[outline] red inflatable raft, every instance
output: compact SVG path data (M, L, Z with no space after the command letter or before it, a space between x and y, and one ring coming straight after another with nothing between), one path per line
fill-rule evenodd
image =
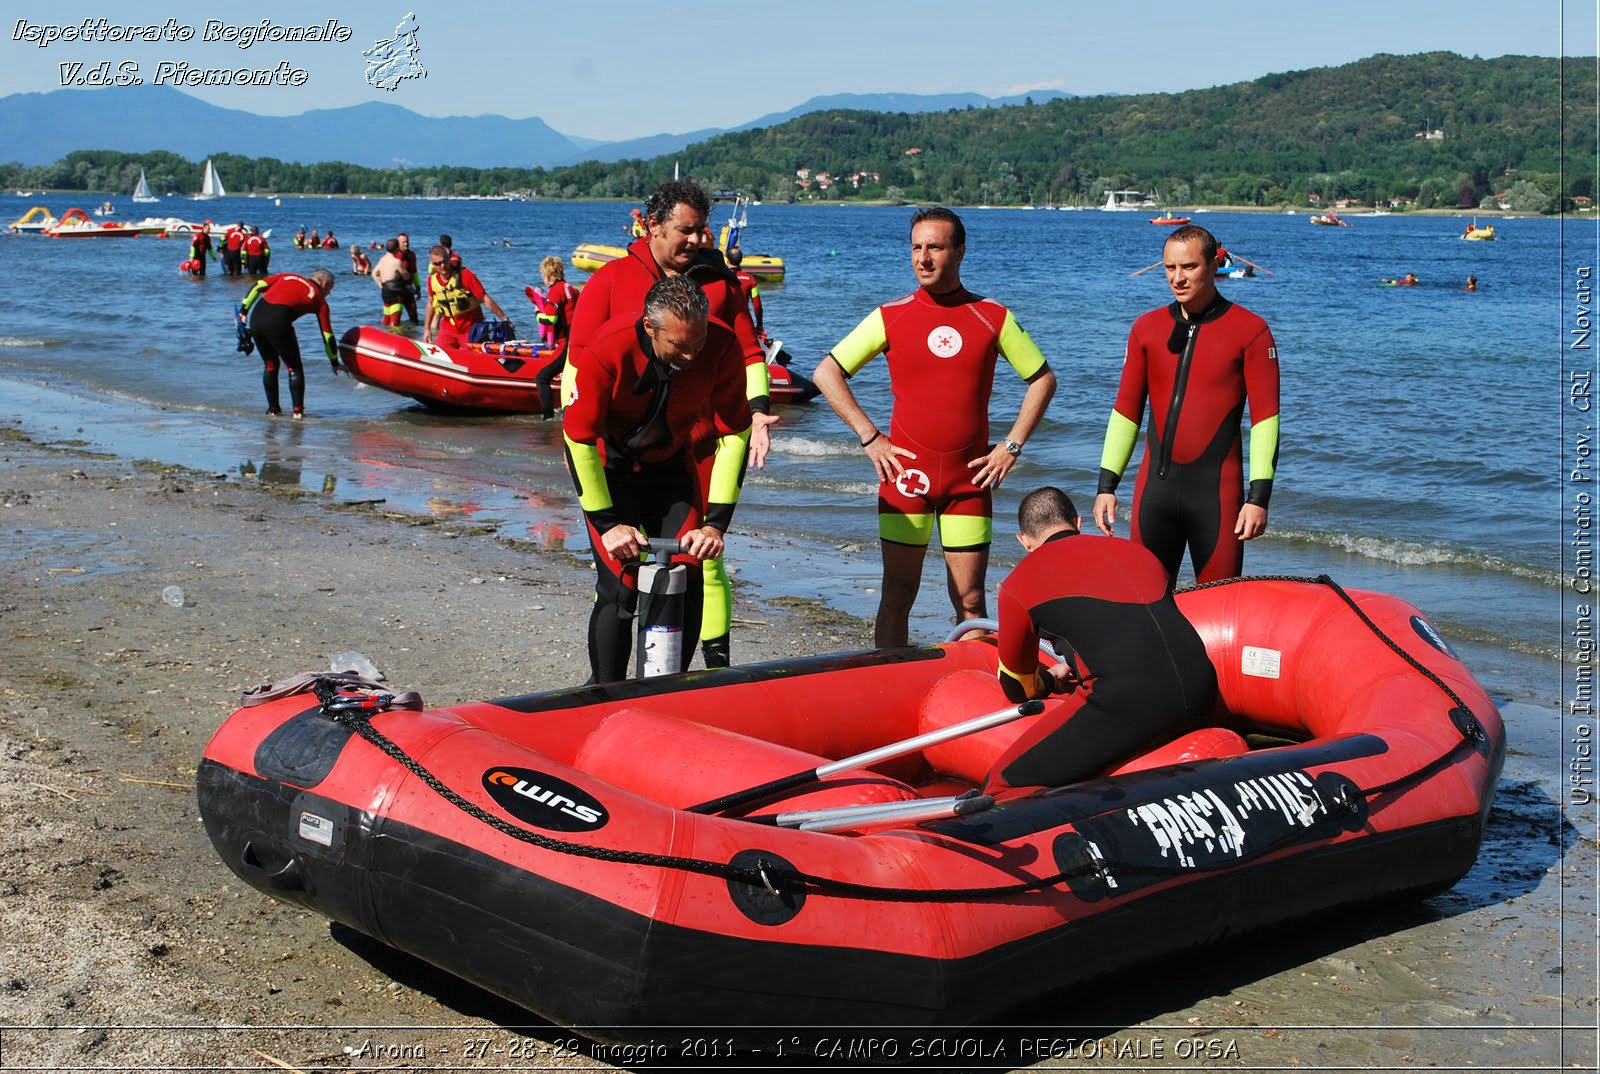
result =
M380 327L366 326L349 329L339 342L340 364L358 380L414 399L431 408L522 413L542 412L534 377L555 358L558 353L523 342L446 347L415 340Z
M872 767L832 773L827 764L1002 707L991 639L791 661L428 709L357 687L285 694L234 712L208 746L198 772L199 808L215 848L239 877L275 898L312 908L552 1019L610 1036L646 1026L724 1026L751 1045L772 1040L748 1026L953 1026L988 1019L1039 993L1275 922L1447 888L1474 864L1506 746L1497 709L1428 621L1403 600L1307 582L1248 580L1179 595L1216 665L1222 703L1211 726L1142 758L1112 758L1100 779L958 800L940 820L895 819L902 803L969 792L1027 719L941 743ZM783 775L820 768L828 778L720 813L688 808ZM854 821L840 808L875 803L879 816ZM833 831L792 825L832 817Z
M541 349L532 341L474 344L458 348L424 343L381 327L365 326L349 329L339 341L341 365L359 381L414 399L435 409L517 413L541 413L541 405L535 380L539 372L559 356L557 350ZM773 359L767 364L771 381L770 398L777 403L806 403L820 392L808 379ZM551 380L559 399L560 374Z

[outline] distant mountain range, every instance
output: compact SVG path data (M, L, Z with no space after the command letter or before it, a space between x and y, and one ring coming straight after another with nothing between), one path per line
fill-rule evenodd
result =
M607 162L660 156L721 134L775 125L813 112L835 109L896 113L916 113L1022 104L1030 95L1037 103L1073 95L1050 89L997 99L977 94L839 94L817 97L785 112L768 114L731 129L711 128L618 141L602 141L558 132L536 117L515 120L500 116L426 117L394 105L373 102L341 108L309 111L297 116L266 116L213 105L168 87L144 86L13 94L0 99L0 161L33 166L51 163L76 150L103 149L132 153L166 150L194 160L224 152L303 163L338 160L375 168L454 165L475 168L557 166L592 160Z

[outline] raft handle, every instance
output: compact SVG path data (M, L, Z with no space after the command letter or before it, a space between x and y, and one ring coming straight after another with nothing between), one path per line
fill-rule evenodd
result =
M297 891L304 890L304 878L301 872L299 856L292 855L280 869L273 871L266 868L257 855L253 843L246 840L240 856L241 866L248 871L259 875L267 886L276 891Z

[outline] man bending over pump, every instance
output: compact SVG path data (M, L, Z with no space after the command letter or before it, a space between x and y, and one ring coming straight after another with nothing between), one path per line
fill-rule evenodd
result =
M998 588L1000 685L1015 702L1065 689L1074 693L1066 703L1053 708L999 757L990 774L987 786L1057 786L1088 778L1138 753L1200 726L1213 709L1217 690L1215 673L1200 636L1179 610L1168 587L1166 570L1151 552L1130 540L1079 535L1080 519L1070 499L1058 488L1044 487L1026 494L1018 508L1019 540L1028 553ZM1039 639L1051 641L1065 663L1045 670L1039 666Z

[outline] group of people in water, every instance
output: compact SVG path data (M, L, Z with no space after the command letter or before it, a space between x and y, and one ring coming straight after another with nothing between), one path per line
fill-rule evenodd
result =
M327 231L326 236L322 235L318 229L311 229L308 236L306 227L302 225L297 230L293 238L294 243L297 249L332 249L339 248L340 244L331 227Z
M253 276L264 276L268 274L271 251L266 236L258 227L246 225L241 221L227 227L217 240L212 238L213 222L208 219L191 231L188 258L179 268L194 278L204 278L207 273L207 261L221 261L225 276L237 278L247 274Z

